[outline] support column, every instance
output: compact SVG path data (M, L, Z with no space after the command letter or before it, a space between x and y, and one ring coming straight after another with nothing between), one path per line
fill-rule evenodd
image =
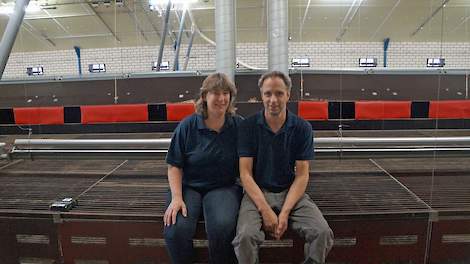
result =
M268 9L267 19L268 21L268 68L270 71L275 70L288 74L289 63L288 59L288 0L271 0L267 1Z
M179 29L178 36L176 41L175 52L174 62L173 69L175 71L179 71L179 54L182 38L184 27L185 19L187 10L185 9L184 9L182 14Z
M161 42L157 59L157 66L156 71L160 71L160 66L162 61L164 48L165 44L166 36L168 32L168 27L170 14L171 6L171 0L168 0L167 7L166 6L164 21L161 36Z
M235 27L236 13L235 6L236 8L236 0L216 0L215 11L216 48L216 71L224 73L233 81L234 81L236 57L236 31Z

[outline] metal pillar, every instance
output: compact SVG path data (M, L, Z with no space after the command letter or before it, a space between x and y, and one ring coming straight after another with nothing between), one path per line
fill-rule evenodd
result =
M160 67L162 60L164 47L165 45L165 41L168 30L169 19L171 7L171 0L168 0L168 1L165 13L163 28L161 36L161 42L157 60L157 66L156 71L160 71Z
M180 24L178 35L175 48L175 52L174 65L173 67L174 71L178 71L179 69L179 53L182 39L182 35L183 33L185 20L186 14L186 9L184 9L183 12L181 19Z
M0 44L0 79L2 78L6 65L14 43L18 32L24 17L26 8L29 3L29 0L16 0L14 11L11 15L9 19Z
M235 20L236 16L235 12L236 0L216 0L215 17L216 43L216 70L219 72L225 73L230 79L234 81L236 58L236 46L235 48L236 41Z
M275 70L288 74L288 70L289 64L288 59L288 0L270 0L272 1L267 1L268 9L267 19L268 23L268 68L270 71Z
M183 70L186 71L187 69L188 64L190 57L190 55L193 43L194 38L196 33L195 27L193 24L191 28L191 33L189 41L188 46L184 63Z

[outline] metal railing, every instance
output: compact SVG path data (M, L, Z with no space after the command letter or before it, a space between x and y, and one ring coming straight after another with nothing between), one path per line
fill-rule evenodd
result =
M329 157L333 156L350 157L395 156L415 156L430 155L437 152L441 153L459 155L466 155L470 154L470 137L322 137L314 139L315 145L315 152L318 157ZM88 157L101 156L105 157L120 156L124 155L130 158L135 157L144 157L148 158L165 156L171 141L170 137L161 139L16 139L13 147L11 151L12 157L24 155L35 156L64 156Z

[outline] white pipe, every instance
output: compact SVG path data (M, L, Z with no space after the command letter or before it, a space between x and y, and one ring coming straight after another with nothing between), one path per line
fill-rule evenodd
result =
M215 42L204 34L205 33L201 32L194 19L190 10L191 9L188 9L188 13L189 17L194 25L195 25L195 29L199 35L200 36L207 42L213 46L217 47L216 46L216 42ZM265 69L253 66L237 58L238 63L251 70L267 70Z
M268 9L268 33L268 67L270 71L276 70L288 74L289 63L288 52L288 0L273 0L267 1Z
M163 138L159 139L16 139L13 144L17 147L26 147L39 146L43 147L78 146L95 146L99 147L120 146L146 146L162 148L167 148L172 140L169 138ZM336 137L321 137L319 138L314 138L315 145L319 147L323 145L334 144L371 145L407 145L444 144L470 144L470 137L371 137L367 138L363 137L344 137L340 138Z
M45 146L49 147L78 146L93 146L97 147L104 146L150 146L155 147L168 148L171 141L170 137L163 139L17 139L13 142L15 147L20 147Z
M234 79L236 58L235 45L236 41L235 30L235 7L236 5L235 0L216 0L215 17L216 43L219 43L216 46L216 71L224 73L234 82Z
M366 145L403 145L420 144L418 145L427 144L457 144L470 143L470 137L393 137L395 138L387 137L375 137L371 138L349 137L344 137L340 138L336 137L327 137L325 138L318 138L314 139L315 143L320 144L343 144Z

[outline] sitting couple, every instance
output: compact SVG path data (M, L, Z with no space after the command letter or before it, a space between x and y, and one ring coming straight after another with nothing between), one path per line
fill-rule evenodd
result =
M333 234L319 209L305 192L309 179L309 161L314 158L313 133L310 124L289 111L286 106L290 96L291 82L290 77L281 72L274 71L262 75L258 84L264 106L263 110L245 120L235 114L234 104L236 93L236 88L226 75L219 73L212 74L204 80L196 106L196 113L182 120L174 132L166 159L168 165L168 177L170 188L167 199L167 207L164 217L164 235L171 260L174 264L192 263L193 251L193 239L200 214L204 216L206 230L209 243L209 263L237 263L245 264L258 263L258 249L265 239L265 233L277 239L281 239L288 226L305 240L305 263L324 263L327 255L333 244Z

